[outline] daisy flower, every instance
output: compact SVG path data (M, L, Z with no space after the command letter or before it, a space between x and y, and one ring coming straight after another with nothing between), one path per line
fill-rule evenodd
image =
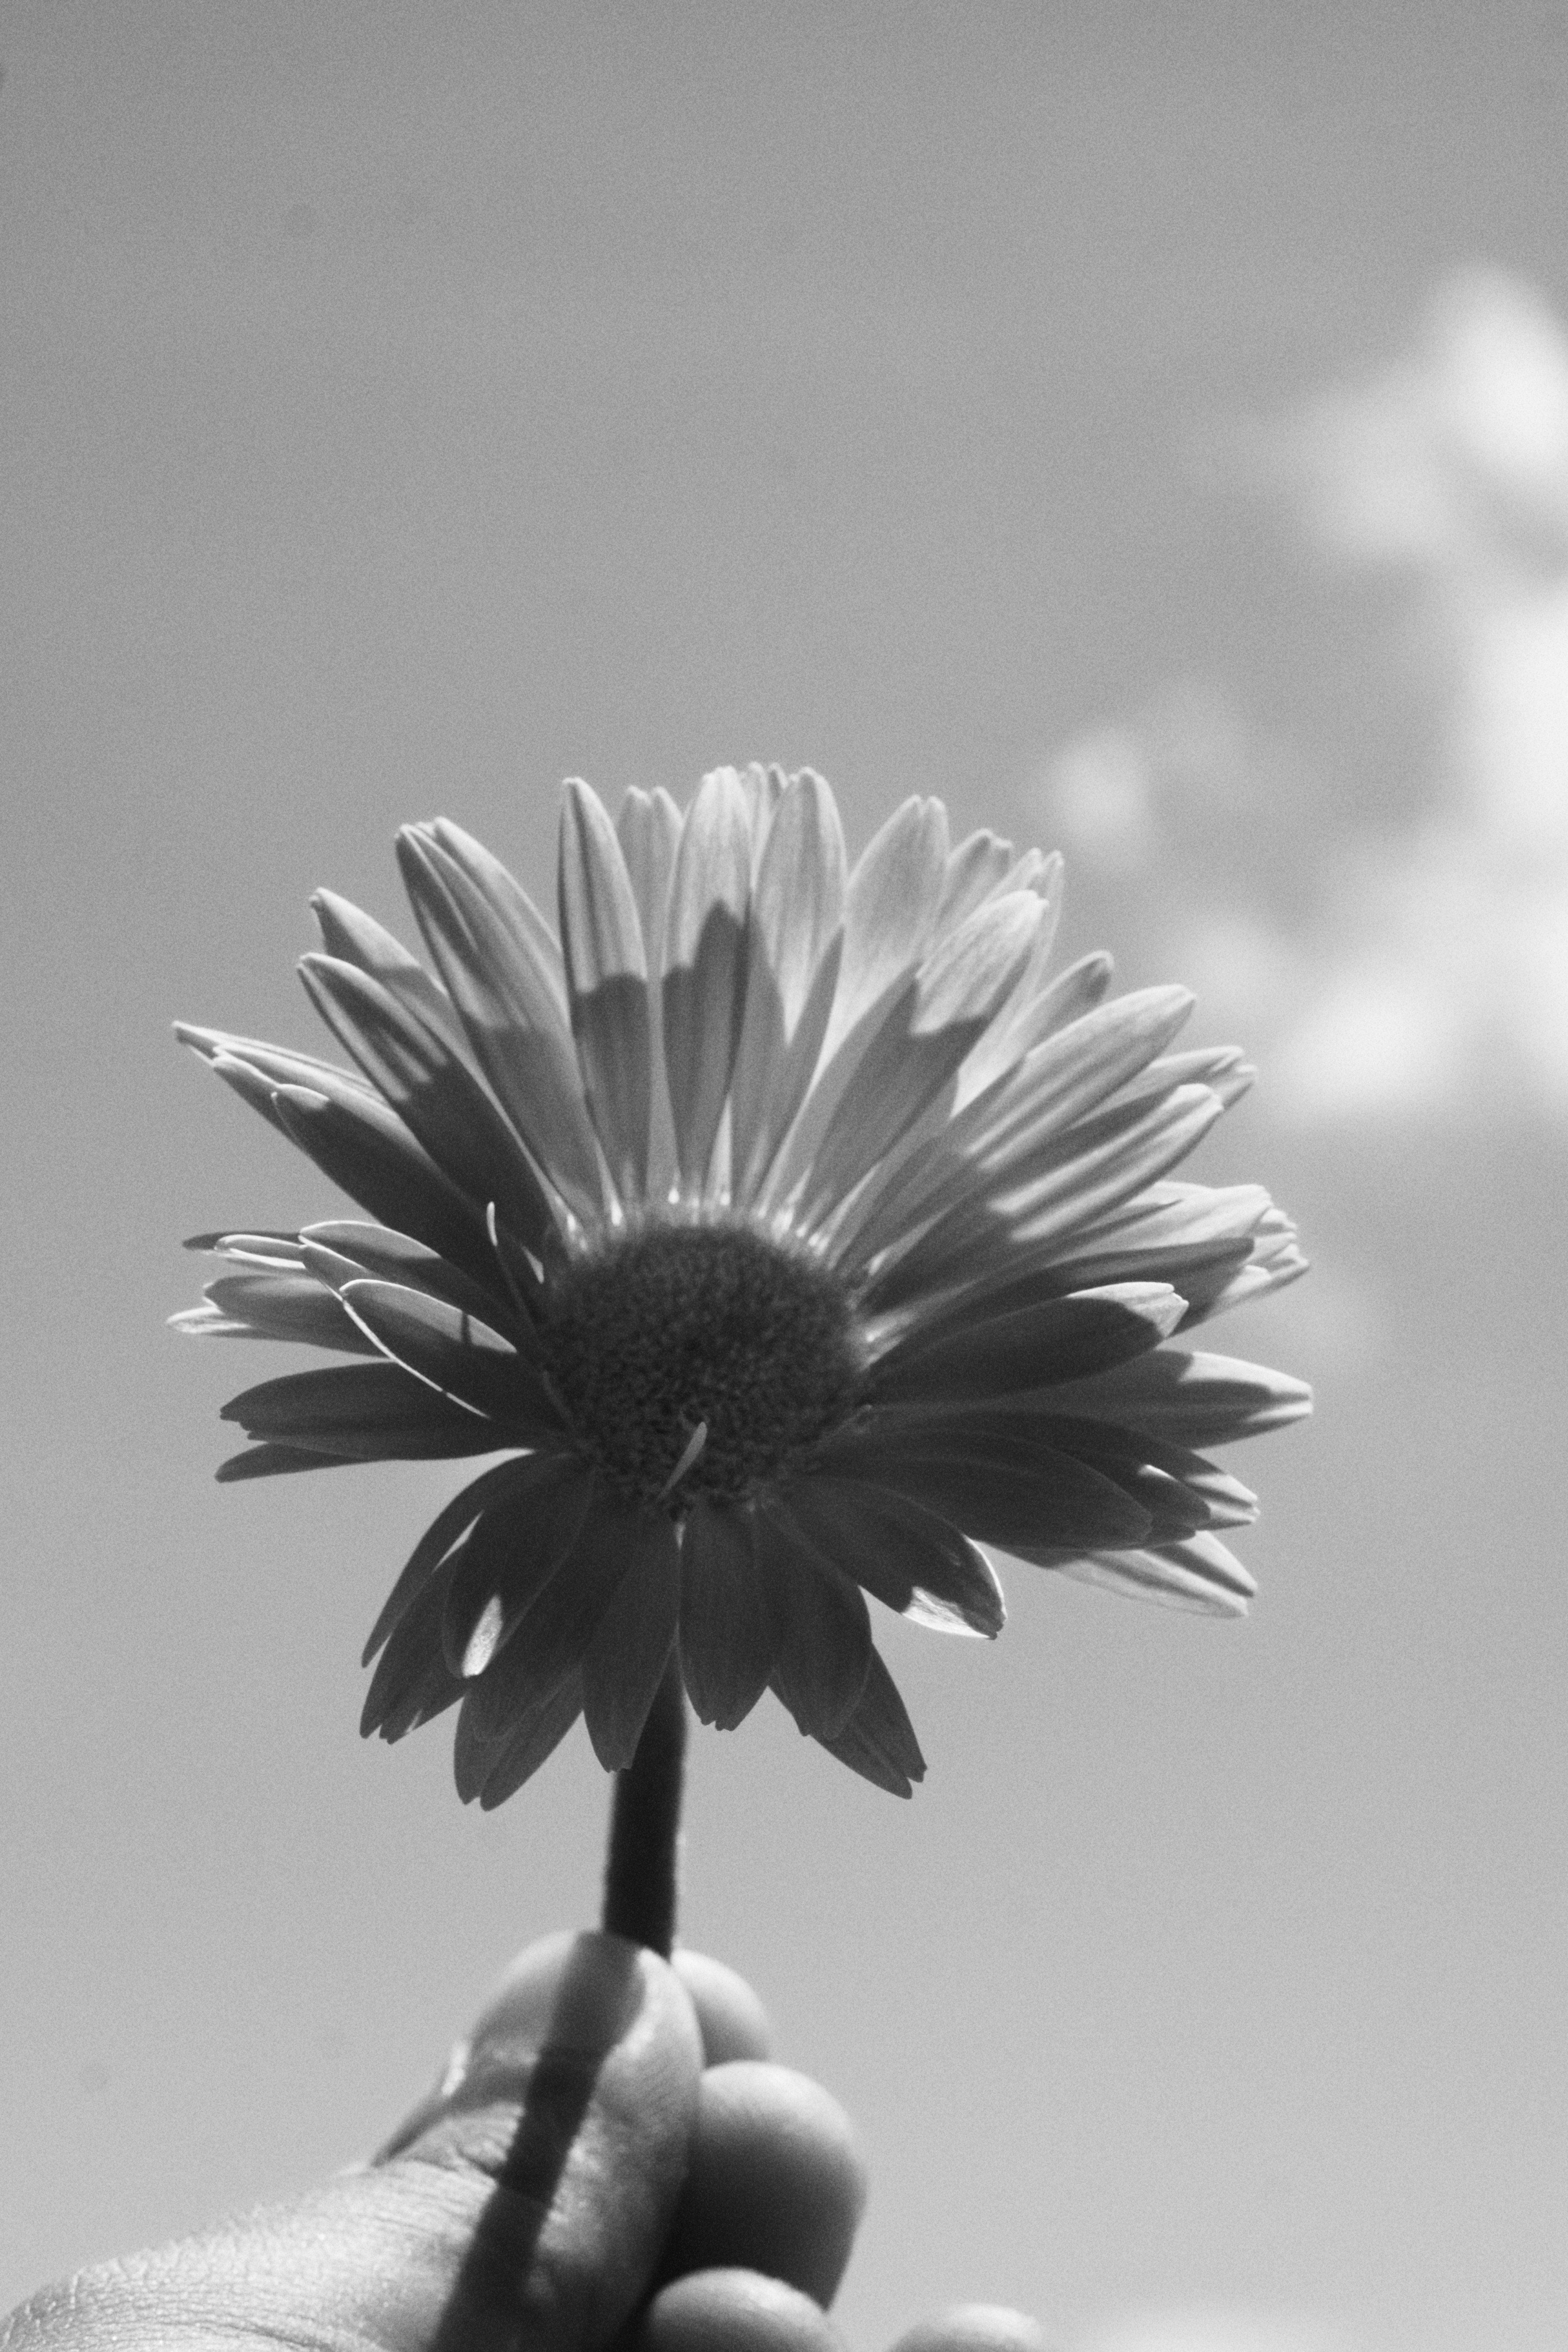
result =
M251 1386L223 1410L252 1443L217 1473L233 1480L389 1458L500 1456L458 1491L421 1538L371 1633L364 1728L393 1741L456 1704L458 1789L492 1807L539 1768L581 1713L605 1768L626 1771L662 1685L709 1724L732 1729L771 1687L804 1732L878 1786L906 1796L925 1768L906 1712L874 1643L868 1599L930 1628L994 1637L1005 1603L985 1545L1040 1567L1174 1605L1235 1615L1255 1589L1224 1538L1255 1515L1254 1497L1206 1449L1295 1420L1310 1402L1299 1381L1175 1341L1196 1325L1302 1270L1292 1227L1259 1188L1178 1181L1171 1172L1249 1080L1235 1050L1171 1051L1193 1000L1176 986L1110 998L1107 957L1050 971L1061 863L981 831L952 846L940 801L907 801L848 869L836 803L819 776L754 768L709 774L683 816L667 793L628 793L615 821L583 783L564 788L555 928L479 844L446 820L406 828L397 856L433 970L336 895L314 899L323 945L300 971L348 1066L205 1028L178 1034L363 1213L304 1228L202 1236L226 1265L184 1331L312 1343L346 1360Z

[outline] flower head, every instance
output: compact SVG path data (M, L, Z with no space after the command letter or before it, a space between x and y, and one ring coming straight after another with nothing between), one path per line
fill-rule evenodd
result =
M1107 1001L1110 960L1095 955L1049 978L1061 863L980 832L952 847L940 801L906 802L848 871L837 807L820 777L753 768L708 775L683 817L667 793L628 793L615 824L586 786L567 785L561 824L558 937L509 872L449 822L406 828L397 855L436 976L362 911L323 891L303 982L353 1067L202 1028L181 1036L357 1203L365 1218L201 1239L227 1264L184 1331L311 1342L351 1360L263 1381L224 1408L253 1444L218 1472L229 1480L381 1459L502 1454L447 1505L421 1538L372 1632L365 1727L391 1740L459 1701L456 1773L462 1795L497 1804L540 1766L581 1713L606 1769L627 1765L672 1652L698 1716L731 1728L771 1686L804 1730L877 1785L905 1795L925 1769L907 1714L874 1645L866 1596L932 1628L994 1636L1005 1604L983 1543L1074 1576L1185 1607L1236 1614L1255 1588L1220 1534L1255 1516L1254 1497L1203 1450L1298 1418L1308 1391L1279 1373L1168 1343L1180 1331L1301 1271L1292 1228L1261 1190L1174 1181L1170 1172L1248 1080L1236 1051L1170 1052L1192 1000L1172 986Z

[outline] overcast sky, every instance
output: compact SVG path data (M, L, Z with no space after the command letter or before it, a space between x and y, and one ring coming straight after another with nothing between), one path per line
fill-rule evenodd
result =
M1067 951L1110 945L1128 983L1183 977L1201 991L1194 1037L1245 1043L1263 1070L1194 1172L1260 1180L1301 1217L1315 1273L1222 1337L1319 1383L1318 1420L1236 1458L1266 1506L1245 1550L1262 1597L1239 1627L1142 1610L1004 1561L1012 1620L994 1648L889 1633L931 1771L909 1807L858 1784L769 1712L695 1743L685 1934L753 1977L792 2061L821 2074L860 2122L875 2185L840 2314L861 2352L940 2303L984 2296L1036 2308L1075 2352L1556 2352L1568 2304L1563 1518L1568 1083L1568 16L1543 5L543 5L16 0L0 12L0 644L5 667L8 1282L0 1861L0 2309L47 2275L310 2180L383 2137L516 1944L593 1915L605 1786L581 1732L495 1817L458 1805L445 1724L393 1750L356 1740L363 1635L448 1474L413 1467L217 1490L218 1408L255 1360L180 1346L162 1322L198 1291L184 1234L328 1214L333 1199L170 1041L175 1016L316 1046L292 970L321 882L412 935L389 850L399 822L448 813L548 896L560 779L689 790L704 769L757 756L827 773L857 844L910 791L1069 858Z

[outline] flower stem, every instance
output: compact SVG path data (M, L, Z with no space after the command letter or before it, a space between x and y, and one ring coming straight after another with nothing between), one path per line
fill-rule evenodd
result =
M602 1929L639 1943L668 1958L672 1948L676 1924L679 1830L687 1730L686 1699L677 1654L672 1652L630 1766L616 1774L605 1872Z

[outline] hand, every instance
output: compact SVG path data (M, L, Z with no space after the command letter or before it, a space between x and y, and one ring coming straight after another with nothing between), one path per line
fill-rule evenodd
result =
M767 2022L754 1995L730 1969L689 1953L669 1964L616 1937L556 1936L524 1951L431 2093L374 2159L284 2205L263 2209L165 2248L94 2267L37 2295L0 2325L0 2352L837 2352L840 2341L824 2314L843 2273L864 2200L864 2173L844 2113L821 2087L768 2061ZM1039 2332L1017 2315L974 2305L912 2331L898 2352L1045 2352Z

